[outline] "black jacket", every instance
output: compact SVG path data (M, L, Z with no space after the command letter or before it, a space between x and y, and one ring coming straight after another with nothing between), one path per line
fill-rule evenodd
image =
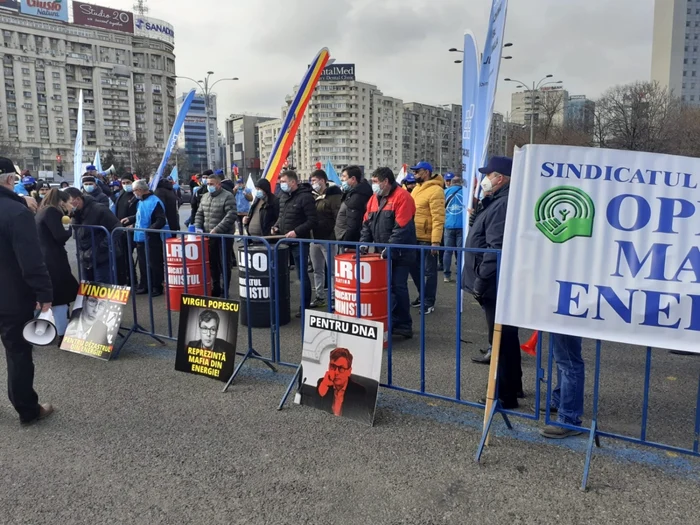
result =
M191 219L193 223L202 198L208 192L207 185L201 185L194 190L192 194L191 201Z
M116 227L121 226L115 215L106 207L99 204L89 196L83 196L84 202L82 209L73 212L73 224L79 227L75 228L78 247L81 252L81 258L87 267L92 267L92 262L103 263L109 261L109 238L101 228L88 228L80 226L101 226L112 232ZM95 250L93 253L93 233Z
M342 201L335 225L335 236L338 241L359 242L361 234L363 219L367 206L369 200L373 194L371 186L366 180L362 179L358 185L343 195Z
M335 240L335 233L334 233L336 221L340 208L342 200L342 190L336 185L328 185L324 194L314 194L317 212L317 224L313 231L313 235L314 239L327 240Z
M497 191L494 195L483 199L483 206L476 216L473 224L470 228L464 248L487 249L500 250L502 247L507 209L509 187L507 186ZM469 291L481 294L496 299L498 254L492 253L464 252L463 288Z
M268 236L272 235L271 230L272 226L276 223L279 217L280 206L278 197L273 194L267 196L267 198L262 200L256 198L252 204L247 216L249 219L253 217L254 213L259 213L261 217L261 227L263 236Z
M40 246L44 256L44 260L51 278L53 289L53 305L67 305L75 300L78 290L78 283L73 275L65 248L65 244L71 239L72 234L70 229L65 229L62 223L63 212L54 207L45 207L38 212L35 218L39 237Z
M136 214L138 199L130 192L122 191L117 198L115 205L115 211L117 219L121 221L121 219L127 218Z
M311 238L311 233L318 221L316 207L311 187L308 183L301 183L295 192L288 193L284 192L280 199L280 208L279 217L276 225L279 230L279 233L285 235L294 230L298 238L307 239Z
M109 208L110 204L110 200L107 194L104 192L99 184L96 184L95 190L91 193L83 192L83 196L88 196L95 200L96 202Z
M168 224L171 231L175 232L180 230L177 197L171 181L167 179L161 178L154 193L161 201L164 205Z
M373 421L377 396L378 382L369 379L351 375L346 388L342 405L341 416L371 425ZM304 383L301 388L301 405L310 406L333 414L333 405L336 391L332 388L328 390L325 397L321 397L317 390L323 379L323 377L317 381L316 387ZM359 381L365 382L368 386L363 386Z
M34 216L27 207L23 199L7 188L0 187L0 257L0 316L24 314L33 310L36 302L47 303L53 300L52 284L40 246Z

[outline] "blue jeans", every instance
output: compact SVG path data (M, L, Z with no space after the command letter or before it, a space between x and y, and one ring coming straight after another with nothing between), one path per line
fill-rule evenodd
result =
M580 425L583 412L584 398L585 370L582 354L582 339L578 337L552 333L553 349L553 355L557 368L557 385L552 394L552 405L558 409L557 422L572 425Z
M416 254L415 262L410 269L410 274L420 295L421 290L421 282L424 276L425 281L424 292L421 303L425 307L433 307L436 301L437 283L437 256L432 254L429 248L431 245L427 242L418 242L419 245L423 245L429 247L422 252L425 260L423 277L421 274L421 259L420 254Z
M462 247L463 230L460 228L450 228L444 230L444 243L445 247ZM446 249L443 254L443 263L444 275L447 279L451 277L451 268L453 252ZM454 252L455 264L458 264L459 260L458 252ZM460 271L458 267L456 271Z
M392 329L405 329L412 330L412 319L410 309L410 301L408 287L407 283L410 270L410 266L393 263L392 268L391 297L392 309L391 313L392 319Z

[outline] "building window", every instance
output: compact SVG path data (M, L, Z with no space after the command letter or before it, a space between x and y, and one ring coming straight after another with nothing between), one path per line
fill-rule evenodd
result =
M29 91L24 91L23 94L25 98L30 98L32 97L32 93Z
M22 70L22 74L27 75L31 74L30 73L30 69L28 68L23 67Z
M60 73L58 72L52 72L52 78L56 79L60 79Z

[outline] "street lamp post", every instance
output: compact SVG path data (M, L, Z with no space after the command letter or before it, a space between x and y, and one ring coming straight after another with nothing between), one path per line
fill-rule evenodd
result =
M212 168L211 146L210 131L210 120L209 99L214 86L221 81L237 81L239 77L222 78L214 82L210 85L209 81L214 72L209 70L204 80L195 80L189 77L183 76L178 76L175 78L183 78L195 82L201 89L204 96L205 108L206 144L207 152L206 156L208 169Z
M535 102L535 92L546 85L563 83L563 81L548 81L554 76L552 74L548 74L538 82L532 82L532 89L530 92L531 103L530 126L530 144L534 144L534 124ZM504 81L509 82L515 82L520 84L527 91L526 87L528 84L519 80L509 78L505 78Z

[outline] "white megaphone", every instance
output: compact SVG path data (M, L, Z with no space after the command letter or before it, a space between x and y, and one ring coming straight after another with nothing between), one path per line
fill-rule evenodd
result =
M116 175L116 169L114 165L113 165L105 171L101 172L100 174L104 176L111 175Z
M57 333L53 312L50 308L47 312L42 312L34 319L26 323L23 330L23 336L26 341L32 345L43 346L49 345L55 340Z

